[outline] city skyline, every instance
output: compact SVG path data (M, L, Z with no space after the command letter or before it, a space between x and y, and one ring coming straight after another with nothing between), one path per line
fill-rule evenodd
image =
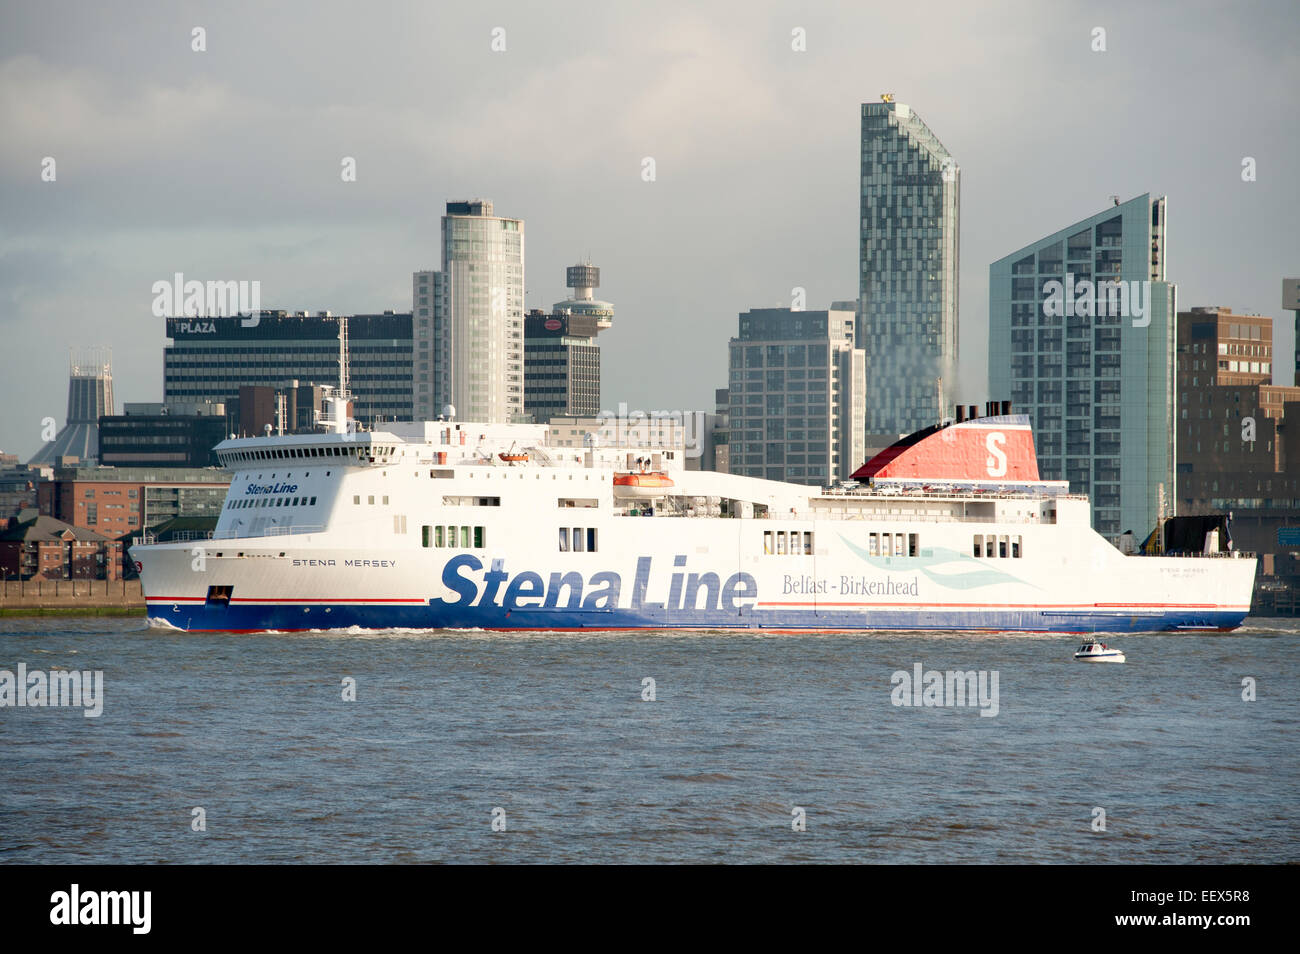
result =
M902 19L883 37L866 10L805 14L749 7L716 21L671 5L649 22L611 12L501 10L490 15L399 8L412 28L355 20L326 5L317 16L254 21L247 12L204 11L207 50L191 50L191 24L160 7L118 13L77 7L82 28L69 32L48 12L10 8L0 51L0 119L9 133L0 147L0 329L23 363L7 368L2 391L8 405L33 409L0 421L0 448L27 457L39 447L41 418L63 416L67 346L79 340L113 347L118 401L159 401L163 322L150 314L151 284L178 271L202 280L261 280L264 307L356 314L408 309L411 273L439 259L436 221L446 200L481 194L535 227L525 311L562 298L558 269L588 254L603 262L608 297L620 302L621 321L604 336L604 406L706 408L726 373L724 346L739 310L789 303L797 287L814 310L855 293L859 108L888 90L920 111L963 167L962 360L954 401L982 402L985 388L987 266L1004 253L1100 208L1109 194L1169 194L1175 213L1168 268L1182 307L1222 304L1242 313L1278 314L1279 279L1295 271L1288 210L1296 208L1296 131L1281 120L1300 69L1285 40L1288 8L1264 3L1249 17L1211 9L1193 26L1171 20L1172 4L1129 11L1116 5L1056 16L1021 5L1016 29L956 6L943 18ZM338 46L328 22L350 21L348 75L325 74L311 59ZM601 131L579 150L530 148L558 129ZM583 41L568 59L538 55L560 49L579 18ZM1040 83L1004 86L1009 57ZM56 181L41 181L43 158L57 160ZM1279 321L1276 351L1288 352L1290 329ZM1147 84L1161 95L1138 103L1129 93ZM355 159L356 181L340 179L340 162ZM497 25L505 30L505 50L490 49ZM1106 50L1094 51L1096 27L1105 29ZM790 40L794 29L807 31L802 52ZM1243 56L1215 57L1221 44ZM1257 178L1242 180L1247 157Z

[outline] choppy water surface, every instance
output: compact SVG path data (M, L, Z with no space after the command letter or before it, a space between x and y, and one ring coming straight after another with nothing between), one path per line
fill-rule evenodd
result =
M146 629L140 620L0 619L0 668L104 670L104 712L93 720L77 709L0 708L0 862L796 862L1296 862L1300 764L1296 744L1300 622L1261 620L1234 634L1115 636L1130 658L1123 666L1072 663L1073 637L960 635L763 636L697 633L526 635L459 633L192 635ZM998 714L982 717L978 707L900 707L891 702L891 675L919 664L929 670L980 670L998 673ZM195 806L205 809L207 832L190 830ZM1257 701L1242 701L1244 677L1256 679ZM344 677L356 679L356 702L342 700ZM795 806L806 812L806 831L792 831ZM1097 807L1105 809L1106 832L1091 830ZM654 679L655 701L642 701L645 678ZM505 832L492 831L496 808L504 810Z

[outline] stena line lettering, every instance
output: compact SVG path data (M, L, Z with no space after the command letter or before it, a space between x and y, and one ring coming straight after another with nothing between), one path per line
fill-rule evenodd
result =
M1003 448L1006 443L1006 436L1001 432L994 432L987 435L986 440L986 448L990 456L986 460L986 467L989 477L1001 477L1007 474L1007 455Z
M276 483L263 485L249 484L245 491L245 495L276 494L291 494L297 491L299 485L293 484Z
M599 571L586 578L578 571L550 573L548 579L530 569L513 574L506 571L503 559L494 559L479 580L475 578L485 567L473 554L461 554L445 563L441 583L456 595L440 601L447 605L484 607L498 605L508 612L518 609L550 608L601 610L619 608L623 587L622 575L613 571ZM640 556L630 592L629 609L718 610L736 612L757 600L759 590L752 574L738 572L722 580L717 573L685 573L686 557L678 555L675 560L666 604L646 602L653 558Z

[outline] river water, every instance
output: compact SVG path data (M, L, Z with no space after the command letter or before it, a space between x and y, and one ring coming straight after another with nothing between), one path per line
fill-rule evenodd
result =
M1298 862L1300 621L1258 620L1231 634L1127 635L1107 639L1129 654L1123 666L1073 663L1074 637L880 633L871 635L368 633L268 635L184 634L147 628L140 619L0 618L0 669L103 671L102 715L87 719L84 708L24 706L0 708L0 862L1146 862ZM985 694L955 699L946 681L929 697L898 684L920 672L974 672Z

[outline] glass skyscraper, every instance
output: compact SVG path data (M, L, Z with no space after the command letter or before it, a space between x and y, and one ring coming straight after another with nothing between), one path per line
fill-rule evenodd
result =
M448 201L442 221L442 270L417 272L413 278L413 308L416 367L411 381L417 419L435 419L445 404L454 404L458 419L487 423L517 421L524 415L523 349L524 321L524 221L517 219L495 217L490 200Z
M887 100L862 105L859 310L857 342L867 355L867 430L873 433L907 433L940 421L955 391L958 348L959 169L943 144L908 106Z
M1113 206L1014 252L990 265L989 381L991 398L1012 400L1014 409L1029 414L1034 428L1040 472L1045 479L1068 479L1072 491L1090 494L1094 529L1112 540L1129 529L1140 539L1156 525L1162 484L1167 515L1172 515L1175 500L1174 403L1176 287L1165 280L1166 199L1143 195ZM1124 281L1123 296L1109 285ZM1098 292L1106 296L1106 307L1100 307Z

